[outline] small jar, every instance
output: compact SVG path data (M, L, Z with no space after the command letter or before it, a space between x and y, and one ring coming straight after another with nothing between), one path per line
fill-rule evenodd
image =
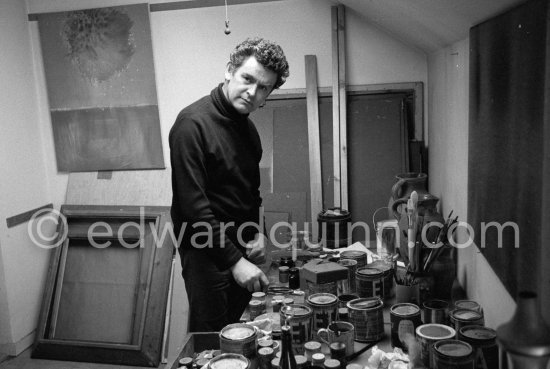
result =
M279 269L279 282L282 283L288 283L289 281L289 269L291 269L287 266L280 266Z
M182 368L186 369L190 369L191 368L193 363L193 359L190 357L184 357L179 360L179 367L177 368L182 369Z
M327 369L341 369L341 364L339 360L335 359L326 359L324 363L324 368Z
M294 267L295 266L294 262L291 257L281 257L280 260L279 265L282 266L286 266L290 268Z
M324 363L326 358L324 354L320 352L312 355L312 365L315 366L320 366L322 367Z
M343 367L346 363L346 344L342 342L334 342L329 345L332 360L333 359L337 359Z
M300 272L298 268L292 267L294 268L290 268L289 273L289 279L288 281L290 290L291 289L296 290L300 288Z
M267 313L266 294L263 292L253 292L251 300L254 301L260 301L261 305L261 310L260 314L264 314Z
M302 369L307 367L307 360L305 356L303 355L295 355L295 360L297 365L297 369Z
M320 353L321 351L321 343L316 341L309 341L304 344L305 355L308 362L312 362L312 356L316 353Z

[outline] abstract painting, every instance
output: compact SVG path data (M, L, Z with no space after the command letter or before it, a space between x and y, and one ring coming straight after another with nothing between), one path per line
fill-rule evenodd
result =
M41 45L58 170L62 172L109 170L156 169L165 167L163 155L153 59L148 4L131 5L42 14L38 16Z

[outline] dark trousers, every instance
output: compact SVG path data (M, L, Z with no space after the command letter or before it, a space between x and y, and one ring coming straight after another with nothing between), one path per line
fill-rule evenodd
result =
M215 332L219 331L228 324L239 322L241 316L251 298L251 293L247 290L240 287L235 281L230 270L219 270L206 254L199 249L180 249L182 265L182 272L189 302L189 315L188 328L189 332Z

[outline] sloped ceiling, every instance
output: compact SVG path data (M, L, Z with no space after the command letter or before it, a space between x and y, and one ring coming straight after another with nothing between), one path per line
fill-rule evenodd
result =
M357 13L370 23L376 25L404 43L417 47L427 53L431 53L468 37L470 28L511 8L526 1L524 0L339 0L339 2Z

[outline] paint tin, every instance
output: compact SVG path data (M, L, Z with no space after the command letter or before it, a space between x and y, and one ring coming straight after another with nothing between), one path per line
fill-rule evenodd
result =
M433 346L436 342L447 339L453 339L456 335L456 331L452 328L446 325L431 323L429 324L423 324L416 328L416 336L421 348L421 358L424 365L429 368L434 368L433 360L434 362L433 353Z
M289 304L282 307L280 311L281 317L281 325L285 325L285 320L291 328L293 347L295 354L304 354L304 344L311 340L313 311L309 306L301 304Z
M211 359L207 366L208 369L225 369L229 368L242 369L246 369L250 368L250 362L247 358L242 355L233 353L226 353L217 356Z
M308 296L306 304L312 309L312 334L315 338L317 335L317 331L322 328L327 328L330 323L336 320L338 311L338 299L335 295L327 293L319 293Z
M447 314L448 302L443 300L433 299L427 301L423 303L423 322L426 324L430 323L447 324Z
M254 326L244 323L234 323L226 326L219 332L220 346L221 353L233 353L242 355L249 359L255 358L257 351L257 332Z
M391 343L393 347L398 347L408 351L408 346L407 341L409 340L409 336L414 338L416 329L418 326L422 325L420 308L417 305L409 303L394 304L390 309L391 335Z
M383 272L376 268L364 267L357 270L356 275L356 284L357 288L356 291L358 295L362 298L375 297L379 297L383 298Z
M472 347L474 351L475 369L485 369L498 368L499 364L499 349L496 340L496 331L490 328L476 325L467 326L461 327L458 333L458 339L465 342L469 343Z
M353 324L355 328L355 340L361 342L370 342L380 340L384 335L383 310L383 302L381 298L377 297L372 297L368 298L361 298L350 301L347 304L349 322Z
M450 339L442 340L435 343L433 348L434 358L434 369L472 369L474 366L474 358L472 346L466 342Z
M475 311L479 313L482 313L482 309L480 304L478 302L471 300L456 300L454 304L455 309L462 309L471 310Z
M364 267L367 263L367 254L365 251L355 250L348 250L340 252L340 260L347 259L357 260L357 269Z
M338 294L348 294L356 292L356 286L355 275L357 268L357 260L349 259L342 259L338 261L338 264L347 268L348 270L348 276L347 280L343 280L341 284L342 287Z
M449 314L449 318L450 324L455 330L457 333L461 327L469 325L475 325L484 326L484 318L482 314L478 312L472 310L464 309L454 309Z
M263 314L264 309L266 304L262 304L262 302L258 300L251 300L248 305L249 311L249 317L251 321L255 319L260 315Z
M383 280L383 297L386 299L393 296L395 292L393 285L394 285L393 270L392 265L383 260L376 260L371 263L367 264L367 267L370 267L378 269L382 272Z

